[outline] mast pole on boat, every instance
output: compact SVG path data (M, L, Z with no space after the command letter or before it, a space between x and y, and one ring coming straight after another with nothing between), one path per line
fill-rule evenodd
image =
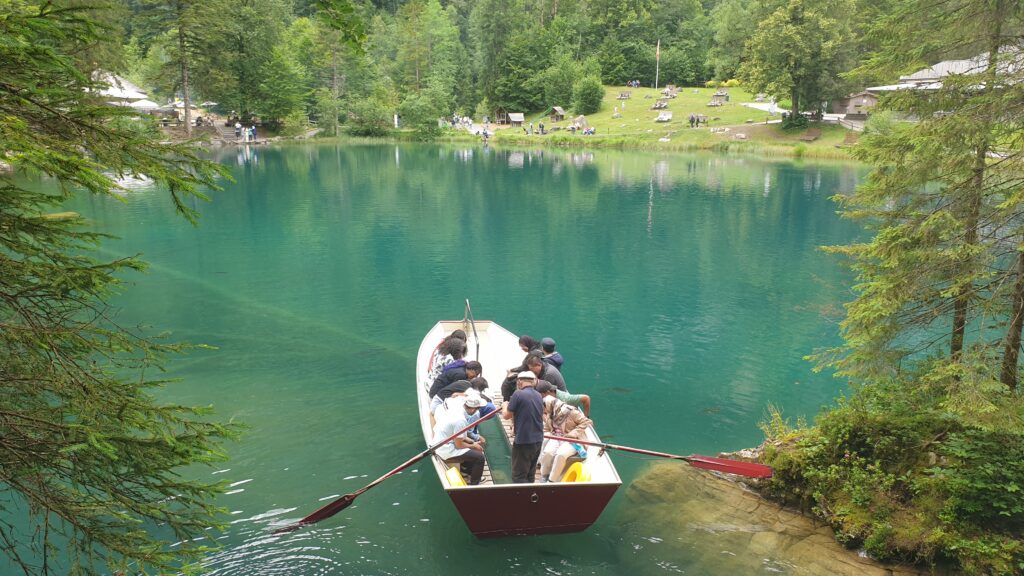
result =
M480 342L478 337L470 303L468 298L465 300L466 306L464 317L464 324L467 320L471 327L476 345L476 361L480 358L479 352Z

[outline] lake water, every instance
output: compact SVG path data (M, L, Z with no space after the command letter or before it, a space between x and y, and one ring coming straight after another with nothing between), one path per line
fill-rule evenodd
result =
M675 538L655 523L623 522L623 492L651 461L613 454L625 486L592 529L577 535L478 540L468 532L428 466L417 466L372 490L335 518L286 536L270 536L269 523L303 516L337 495L349 493L423 449L413 387L415 352L425 333L438 319L462 319L464 299L470 298L477 319L494 319L514 332L556 338L569 388L594 397L593 419L607 441L680 454L728 451L757 445L763 439L757 426L770 402L790 417L811 416L844 389L828 374L814 374L802 356L836 341L842 302L850 299L850 274L816 247L850 241L860 234L853 224L839 219L829 196L852 191L864 171L856 166L799 164L737 157L550 150L514 151L475 147L300 145L221 152L235 179L208 203L197 202L202 222L194 228L175 215L166 194L141 185L122 202L86 198L73 206L120 239L104 244L103 256L140 253L152 265L148 274L130 277L131 289L115 300L123 324L147 323L180 339L215 346L173 361L167 400L214 406L221 417L244 421L250 428L222 468L191 473L234 482L221 504L231 510L230 529L219 538L225 548L208 562L211 573L227 575L398 574L581 574L660 573L725 574L729 570L688 558L662 544Z

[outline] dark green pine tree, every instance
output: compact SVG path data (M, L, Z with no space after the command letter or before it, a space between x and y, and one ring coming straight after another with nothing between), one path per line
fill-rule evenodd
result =
M27 1L2 4L0 24L0 158L13 172L0 172L0 489L0 539L5 555L26 574L90 574L131 567L130 572L175 569L203 552L190 538L216 523L217 510L210 501L220 487L180 476L181 467L222 459L221 443L234 429L211 420L204 409L158 403L152 392L163 383L152 378L164 356L183 347L151 341L137 331L120 327L104 302L119 287L118 276L144 266L134 258L102 262L89 255L103 235L86 230L76 214L56 211L73 194L109 195L118 191L117 177L145 175L167 189L179 213L192 220L195 215L185 201L215 186L219 168L198 158L189 147L159 143L156 132L140 128L124 109L104 105L90 76L72 56L115 36L98 24L96 7L80 8L79 3ZM25 183L33 174L46 176L59 185L46 191ZM184 542L173 550L150 531L157 525L163 535Z
M856 382L869 383L896 378L934 394L942 408L974 425L1021 431L1024 427L1018 369L1024 311L1024 175L1021 155L1024 150L1024 54L1018 45L1024 19L1020 3L1007 0L904 0L889 17L880 21L873 35L879 48L858 72L869 77L900 74L943 60L968 57L956 73L916 90L903 90L884 100L856 150L857 157L876 166L866 182L852 197L840 198L847 216L865 220L876 234L869 242L833 249L852 258L858 275L857 299L850 304L842 327L847 345L835 351L830 363Z

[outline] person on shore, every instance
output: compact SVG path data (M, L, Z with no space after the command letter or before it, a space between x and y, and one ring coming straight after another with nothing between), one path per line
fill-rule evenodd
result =
M540 354L530 354L527 360L527 364L528 370L532 372L536 378L550 382L553 385L559 390L568 392L564 379L559 370L552 365L545 362Z
M592 425L592 421L577 408L559 400L556 396L552 386L537 386L538 392L543 392L542 397L544 405L544 428L546 433L573 439L586 439L586 429ZM567 460L578 453L583 451L582 447L577 449L578 444L565 441L546 439L539 458L541 482L556 482L561 479Z
M241 134L242 126L240 122L236 120L235 124L234 125L235 131L235 135L236 139L241 138Z
M541 347L543 354L542 359L549 364L550 364L560 371L564 362L562 355L556 351L556 343L551 337L545 337L541 339Z
M448 464L459 464L461 471L469 474L469 485L478 485L481 480L485 464L484 451L485 440L481 437L475 440L467 432L460 435L439 447L435 452ZM466 395L460 410L452 411L452 415L437 424L431 441L432 445L441 441L467 426L480 418L479 409L484 403L480 395L474 390Z
M543 402L541 396L535 389L536 378L532 372L524 371L518 375L517 382L518 389L512 395L511 399L503 406L502 419L513 421L515 434L512 449L512 483L534 483L537 464L544 438L543 419Z
M258 141L257 140L257 129L255 124L253 124L250 129L250 133L251 139L254 142Z

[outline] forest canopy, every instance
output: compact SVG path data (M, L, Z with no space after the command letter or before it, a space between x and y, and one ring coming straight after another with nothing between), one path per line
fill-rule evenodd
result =
M300 123L306 118L318 119L332 133L347 122L354 133L373 134L384 131L392 114L399 113L413 126L428 127L439 118L456 114L480 117L496 109L534 113L552 106L573 107L582 100L574 88L593 85L655 84L656 69L660 84L695 85L741 78L755 90L794 100L808 111L849 92L851 85L840 77L865 50L860 33L880 7L876 1L856 0L816 3L792 0L460 0L363 1L347 0L177 0L170 2L127 0L128 17L123 39L127 56L118 70L164 99L180 96L219 103L219 111L279 124Z

